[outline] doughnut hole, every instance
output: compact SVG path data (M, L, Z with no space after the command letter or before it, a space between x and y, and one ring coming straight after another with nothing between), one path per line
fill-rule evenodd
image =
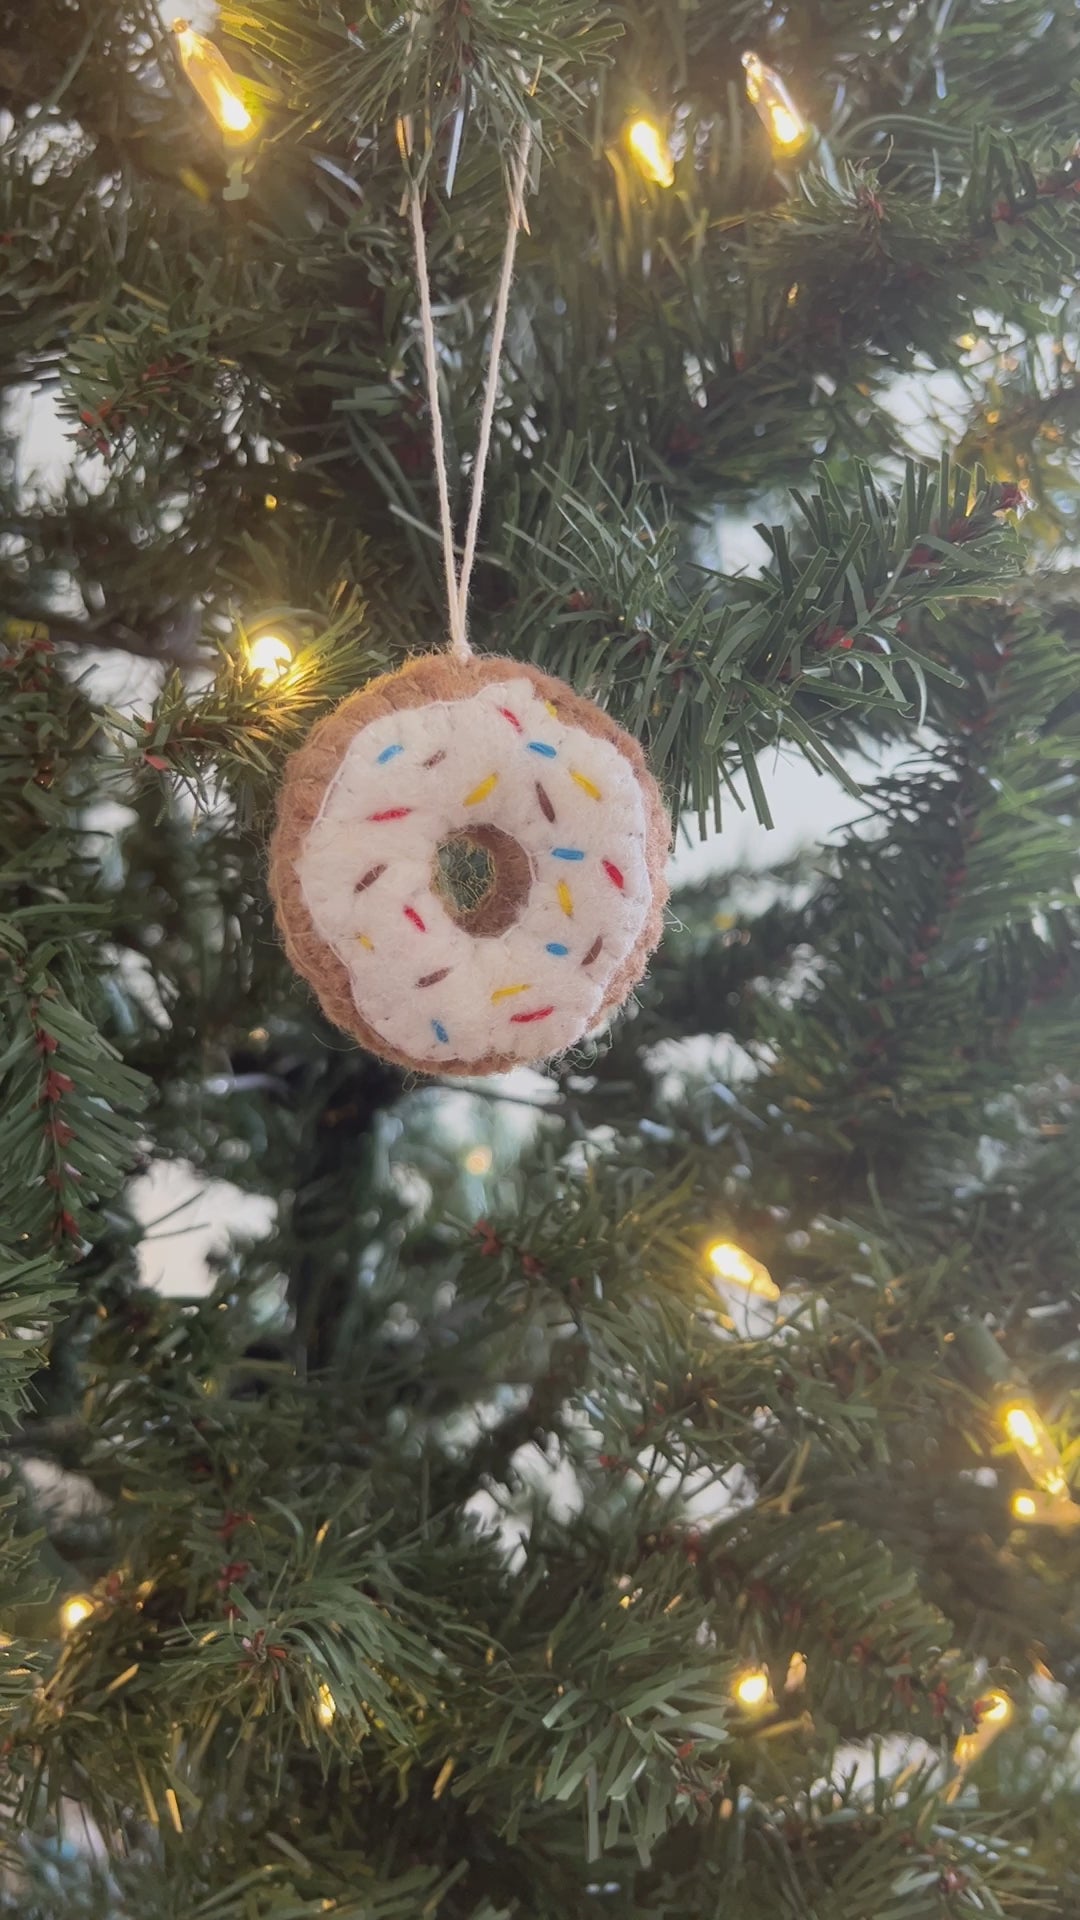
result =
M434 851L432 885L446 911L458 927L478 939L499 936L519 920L528 900L532 882L531 862L525 850L513 836L493 824L479 824L446 836Z

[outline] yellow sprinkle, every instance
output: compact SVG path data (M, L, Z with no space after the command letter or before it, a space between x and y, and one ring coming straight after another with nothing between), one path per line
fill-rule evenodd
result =
M551 716L558 718L558 711L555 705L549 701L545 701L544 705Z
M526 991L531 983L521 983L496 989L491 996L492 1004L496 1003L506 998L511 997Z
M564 914L568 917L572 917L574 909L572 895L569 885L564 881L560 881L557 886L557 893L560 905Z
M488 776L469 794L465 798L463 804L468 807L479 803L489 795L496 785L499 777L497 773L493 773Z
M179 1835L184 1831L177 1797L173 1789L169 1786L165 1791L165 1797L175 1830Z
M602 800L602 794L600 789L593 781L583 774L575 770L571 770L571 777L589 796L598 801Z
M374 944L366 934L360 933L355 936L359 944L368 950L374 950Z

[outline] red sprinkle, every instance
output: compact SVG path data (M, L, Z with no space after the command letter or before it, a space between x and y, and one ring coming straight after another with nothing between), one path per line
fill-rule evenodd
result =
M426 932L426 926L417 910L410 906L406 906L404 910L405 917L411 921L420 931Z
M625 886L625 879L621 870L611 861L604 859L602 865L604 870L613 883L619 890L623 890Z
M406 817L411 813L412 809L407 807L399 807L375 813L368 817L369 821L378 823L397 820Z
M554 1010L553 1005L532 1011L511 1015L511 1024L528 1024L548 1017Z
M523 731L521 722L517 718L512 712L504 707L500 707L498 710L502 716L506 718L516 731L520 733Z

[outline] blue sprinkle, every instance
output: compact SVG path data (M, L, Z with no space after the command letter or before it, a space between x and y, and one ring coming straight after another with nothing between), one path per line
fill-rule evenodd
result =
M584 851L575 848L561 847L552 848L552 856L566 861L582 861L585 857Z
M377 764L383 764L405 750L401 744L394 744L387 747L378 754L377 759Z
M448 1032L440 1021L433 1019L432 1026L437 1040L443 1044L448 1044L449 1040Z
M568 947L564 944L557 942L552 942L547 944L546 951L557 956L566 956L569 951Z
M530 750L547 758L553 758L557 757L557 750L551 746L545 743L537 741L533 741L528 743Z

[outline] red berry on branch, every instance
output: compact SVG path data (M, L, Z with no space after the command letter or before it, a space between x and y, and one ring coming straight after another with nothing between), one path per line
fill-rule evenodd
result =
M480 1254L485 1257L497 1254L502 1250L502 1242L486 1220L480 1219L474 1224L473 1234L481 1240Z
M44 1077L39 1103L43 1101L57 1102L66 1094L74 1091L74 1083L70 1076L51 1068Z
M699 449L702 443L700 435L684 423L678 423L673 429L668 439L665 451L668 458L674 462L684 461Z
M242 1527L253 1523L253 1515L246 1511L227 1510L222 1521L215 1531L222 1540L228 1543L234 1533Z
M812 636L811 643L815 651L824 652L837 650L846 651L851 649L855 643L853 637L843 628L839 626L828 627L823 623Z

